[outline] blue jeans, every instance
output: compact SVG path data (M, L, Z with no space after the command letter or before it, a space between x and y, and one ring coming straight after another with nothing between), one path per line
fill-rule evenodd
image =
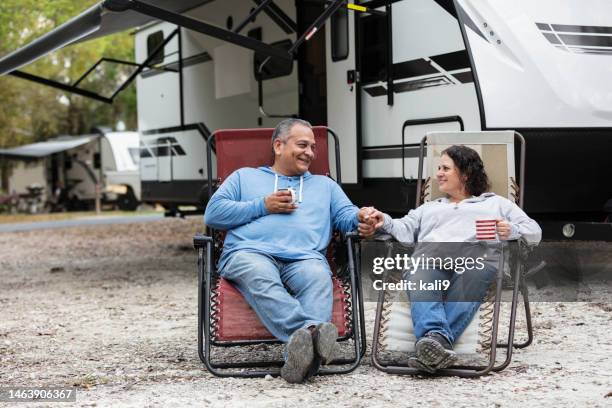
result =
M330 321L332 316L333 294L331 272L328 263L319 259L311 259L288 262L282 262L266 254L242 251L237 251L227 262L220 274L224 278L232 282L255 312L266 328L277 338L283 342L287 342L292 333L298 329Z
M437 332L443 335L453 345L469 324L480 306L490 284L496 275L497 269L485 263L485 269L478 271L472 271L459 274L452 271L432 269L428 270L417 270L415 274L405 277L410 281L415 282L417 290L409 290L408 294L411 302L411 312L415 336L419 339L429 332ZM422 282L426 284L445 280L451 281L447 290L418 290Z

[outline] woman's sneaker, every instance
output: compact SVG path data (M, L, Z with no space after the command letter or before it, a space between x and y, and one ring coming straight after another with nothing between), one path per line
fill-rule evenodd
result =
M452 366L457 360L457 356L453 349L452 345L442 334L435 332L429 332L416 343L416 357L423 365L436 370L446 368Z
M310 331L306 329L299 329L292 334L286 347L285 363L281 369L281 377L290 383L302 383L307 377L312 366L315 355L313 345L313 340Z

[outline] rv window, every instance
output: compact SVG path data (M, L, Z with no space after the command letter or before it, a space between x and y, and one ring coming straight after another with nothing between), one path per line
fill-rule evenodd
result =
M140 155L140 149L138 148L128 148L128 151L132 159L133 163L137 164L139 163Z
M254 58L254 72L255 78L265 80L290 75L293 69L293 61L279 58L272 57L264 66L260 76L259 71L260 64L265 61L268 57L259 53L255 53ZM288 39L273 43L269 44L271 45L288 50L292 45L291 40Z
M93 157L93 164L95 169L100 169L101 167L101 157L100 153L95 153Z
M334 62L346 59L349 53L348 17L348 9L344 8L340 8L331 18L331 43L332 49L331 53L332 61Z
M261 41L262 35L262 29L261 27L257 27L248 31L247 36L251 38L257 39L257 40Z
M157 138L157 148L156 153L158 157L160 157L169 156L170 152L171 140L167 137Z
M163 31L158 31L151 34L147 37L147 57L150 57L156 49L164 40ZM164 49L161 49L150 62L150 65L158 64L163 62L164 58Z
M141 145L139 157L146 158L152 157L152 155L148 148L143 145Z
M387 20L386 16L372 15L359 18L360 30L359 45L360 43L361 79L362 83L364 84L386 80L387 36Z

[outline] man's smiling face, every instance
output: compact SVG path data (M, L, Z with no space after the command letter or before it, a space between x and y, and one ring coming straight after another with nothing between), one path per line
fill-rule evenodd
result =
M308 127L298 123L293 125L288 136L284 140L278 139L274 141L275 163L275 167L283 174L288 176L304 174L309 168L315 156L315 138L312 130Z

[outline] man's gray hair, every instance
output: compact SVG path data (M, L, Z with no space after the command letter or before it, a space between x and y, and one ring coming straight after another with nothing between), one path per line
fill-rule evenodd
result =
M281 141L285 141L290 133L292 127L298 124L302 125L311 129L312 125L307 121L300 119L294 118L290 118L282 121L277 125L273 132L271 141L272 145L276 139L280 139Z

